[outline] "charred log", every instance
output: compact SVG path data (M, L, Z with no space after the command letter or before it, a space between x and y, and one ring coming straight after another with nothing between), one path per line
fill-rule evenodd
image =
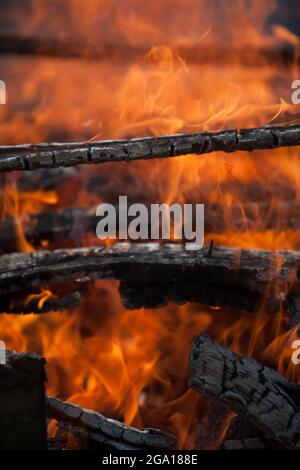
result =
M271 438L271 436L267 433L258 428L252 423L250 423L242 416L235 414L232 418L229 426L224 437L224 441L232 441L249 439L256 438Z
M153 429L137 429L112 419L106 417L99 413L70 403L64 402L55 398L47 397L48 417L55 419L59 422L59 425L77 436L121 450L136 450L146 448L170 448L174 446L176 440L174 436L168 433Z
M288 287L290 292L299 290L298 278L300 259L300 253L291 251L244 250L214 247L210 254L206 248L199 250L186 250L184 246L173 244L139 244L119 243L110 248L79 248L75 249L6 254L0 257L0 297L25 291L29 291L34 288L49 286L70 281L94 279L115 279L146 287L153 291L160 289L159 296L165 289L168 297L177 302L190 301L199 301L203 298L209 304L214 301L213 296L217 293L224 304L235 303L234 296L239 300L245 295L244 308L253 311L264 301L264 308L272 312L276 312L287 297ZM175 292L182 285L182 291Z
M54 243L64 241L64 242L79 239L89 232L95 233L96 225L99 220L95 211L72 208L61 211L50 211L37 214L28 214L25 218L20 220L23 230L24 235L29 243L34 246L40 246L42 242ZM5 253L13 251L17 251L19 236L17 224L13 218L0 220L0 250Z
M0 172L35 170L45 168L67 167L82 164L95 164L109 162L131 162L136 160L172 157L195 154L201 155L217 151L228 153L239 151L251 151L259 149L270 149L300 145L300 125L265 127L260 128L236 130L230 130L218 132L205 132L194 134L183 134L127 140L94 142L83 144L78 143L62 144L47 144L33 145L31 150L23 150L21 146L17 151L14 147L11 152L6 147L0 151L1 156L0 163Z
M120 281L119 290L124 307L131 310L144 308L148 309L164 307L171 302L180 305L189 302L195 302L214 307L229 307L237 311L256 312L262 304L263 299L262 295L246 289L230 287L227 288L223 285L214 285L204 281L198 283L196 280L187 282L173 282L167 283L163 281L157 284L136 282ZM266 303L265 309L274 312L278 311L280 303L269 298L269 304Z
M289 382L280 374L268 367L262 365L252 358L242 357L214 342L206 335L200 335L194 342L190 360L191 375L189 384L194 390L208 395L227 405L246 420L270 434L273 439L285 448L294 449L300 449L300 386Z
M262 202L258 203L249 203L242 205L222 206L218 204L205 204L205 233L224 233L226 229L235 232L241 232L249 230L264 231L269 229L275 231L290 230L300 230L300 204L292 202L280 202L271 205L267 203ZM38 247L45 241L51 244L66 242L75 242L82 239L88 233L95 234L99 216L96 216L96 206L92 209L72 208L56 211L49 211L36 214L28 214L20 220L25 238L31 245ZM0 250L4 253L17 251L19 236L18 226L13 218L0 220ZM116 205L116 213L118 219L118 206ZM149 225L149 234L151 228Z
M68 59L78 58L88 60L102 60L109 59L110 61L126 63L144 58L151 48L151 44L146 45L114 44L107 43L99 44L76 40L57 38L28 37L2 33L0 37L0 54L11 54L54 57ZM196 45L174 47L174 56L183 59L191 64L225 64L238 63L244 66L265 66L267 63L271 65L287 65L295 61L295 52L293 48L287 44L280 46L269 48L261 48L241 47L229 50L218 46L203 46L195 44Z
M0 312L3 314L42 314L52 312L61 312L61 311L74 309L80 305L82 299L82 295L78 290L67 294L57 295L52 295L44 301L41 301L41 297L37 294L29 294L26 296L2 296L0 300Z
M44 368L45 360L37 355L31 353L19 354L13 351L6 351L6 364L0 364L0 449L4 450L13 449L33 449L35 450L47 448L46 414L44 383L46 379Z
M246 421L244 416L235 415L232 419L220 446L220 450L248 450L271 449L279 449L281 446L272 439L269 433L263 431L253 424ZM222 404L218 401L215 401L215 403ZM222 406L226 406L223 403Z
M218 450L224 440L224 431L229 425L233 413L228 406L206 397L205 402L205 411L201 413L199 417L193 425L193 433L195 437L193 448L196 450Z
M68 59L78 58L88 60L102 60L109 59L110 61L127 62L139 58L143 58L149 49L142 47L131 47L125 44L98 44L77 40L64 40L60 38L22 37L11 34L1 34L0 39L0 54L11 54L53 57Z
M121 440L115 440L101 433L97 433L91 430L81 427L69 422L59 421L57 425L58 430L62 435L65 439L66 442L65 447L68 449L83 449L92 450L90 449L114 450L133 451L142 450L146 447L139 447L136 445L130 444ZM75 442L71 441L69 437L71 435L76 438Z
M26 172L21 175L17 182L17 186L20 191L25 191L42 190L47 191L54 190L58 189L68 182L72 178L78 176L78 170L76 167L70 168L59 167L59 168L49 170L45 169L38 170L34 172ZM0 153L0 160L1 158L1 151Z

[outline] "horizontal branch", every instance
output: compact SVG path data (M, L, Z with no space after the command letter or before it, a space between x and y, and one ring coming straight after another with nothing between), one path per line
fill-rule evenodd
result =
M135 450L152 447L165 449L174 447L176 439L173 435L156 429L138 429L112 419L106 417L99 413L92 410L86 409L74 404L62 401L56 398L47 397L48 417L66 424L65 429L80 437L84 437L120 450Z
M14 149L10 152L7 146L0 151L0 172L35 170L42 168L52 168L73 166L81 164L94 164L108 162L131 162L137 160L150 160L156 158L161 158L195 154L205 154L216 151L220 151L228 153L239 151L251 151L259 149L271 149L281 147L300 146L300 125L289 126L265 127L252 129L232 130L217 132L205 132L193 134L182 134L167 136L142 138L129 140L90 142L83 144L74 143L66 144L42 144L34 146L30 149L23 150L21 145L19 150Z
M300 261L300 253L291 251L243 250L231 248L216 247L212 249L186 250L184 245L151 243L143 244L118 243L111 248L82 248L26 253L15 253L0 256L0 297L33 289L41 286L45 287L66 282L93 279L114 279L145 286L150 291L158 286L167 292L181 285L183 293L187 288L187 297L193 293L195 297L194 301L201 301L201 294L205 297L205 302L214 305L214 298L208 298L217 291L223 295L239 299L245 298L244 305L251 311L255 310L260 302L264 302L264 306L272 311L276 311L287 296L287 292L299 290L298 276Z
M117 44L110 43L86 42L84 39L78 40L55 38L31 37L22 37L12 34L2 33L0 36L0 54L37 55L43 56L72 59L77 58L88 60L106 60L117 62L126 63L143 59L148 53L151 48L151 43L147 44L134 45L117 43ZM268 64L272 65L281 64L289 64L295 60L295 55L293 47L286 45L274 47L257 48L245 47L224 47L209 45L204 47L200 44L193 45L181 45L172 47L174 59L179 58L183 59L191 64L204 64L211 63L217 65L236 63L245 66L252 66L259 67Z
M19 224L21 223L24 235L29 243L36 247L42 242L57 243L70 241L74 242L79 241L87 234L96 234L96 226L100 219L96 214L96 206L90 209L80 208L71 208L58 211L48 211L35 214L27 214L24 218L18 219L18 225L13 217L0 220L0 251L5 253L17 250L19 238ZM205 233L224 233L225 231L238 232L253 230L260 232L270 229L274 231L280 231L288 229L300 230L300 203L292 202L280 202L272 204L263 202L257 203L248 203L241 205L223 206L219 204L205 204ZM117 219L118 223L118 206L115 205ZM150 213L150 203L147 211ZM150 234L151 224L148 228Z
M194 342L190 360L191 375L189 384L191 388L214 398L230 407L247 421L251 422L269 434L277 442L286 448L295 449L300 449L300 386L289 382L280 374L268 367L264 366L252 358L242 357L214 342L206 335L200 335Z

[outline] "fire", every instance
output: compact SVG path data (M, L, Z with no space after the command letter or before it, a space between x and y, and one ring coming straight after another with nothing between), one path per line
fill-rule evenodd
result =
M32 301L36 300L38 301L37 305L38 309L42 309L47 300L53 297L55 297L52 292L48 289L43 289L40 293L36 294L32 294L28 296L25 302L25 305L29 305Z
M283 26L275 26L268 32L265 27L277 3L272 0L264 1L188 0L142 2L135 0L115 3L110 0L70 1L58 16L54 14L56 1L48 5L33 0L29 19L23 7L4 12L4 18L25 36L49 35L67 40L65 22L71 37L75 35L91 46L108 43L113 58L121 44L136 52L133 60L97 60L1 56L1 78L8 84L8 103L0 109L0 140L2 144L59 140L91 140L242 127L261 126L271 123L291 123L297 121L300 107L289 105L290 84L299 71L295 60L289 65L268 61L261 51L268 48L274 50L286 43L293 46L296 58L299 53L299 38ZM155 310L125 311L120 302L116 283L97 281L80 307L72 311L34 316L1 315L0 321L1 337L9 347L20 351L33 350L46 356L48 363L48 394L81 404L139 426L157 426L177 433L179 448L194 448L201 443L216 448L227 428L231 415L222 416L213 444L203 430L214 419L207 409L209 401L187 389L188 357L194 337L203 331L240 354L251 355L276 368L290 379L300 383L299 370L290 361L297 329L289 330L283 313L273 318L261 311L251 315L240 315L227 309L206 307L192 304L177 307L173 305ZM300 230L286 228L286 216L278 212L277 203L281 201L300 203L299 150L293 148L226 156L218 154L127 164L108 164L81 169L80 175L55 191L21 192L15 179L7 178L1 196L1 216L15 218L18 236L18 251L31 251L35 249L24 236L24 227L32 213L37 213L46 208L87 207L117 198L116 189L136 201L195 202L221 205L227 229L221 233L210 233L208 237L220 245L273 249L300 249ZM278 221L276 229L270 229L260 210L261 201L270 205L270 215ZM250 227L246 219L244 207L249 202L257 204L256 216ZM244 230L237 229L232 213L232 206L239 206ZM38 294L40 308L53 293L46 290ZM93 243L87 235L83 240L74 239L74 244ZM252 64L244 65L245 54ZM212 51L216 58L211 60L208 51Z
M34 249L26 239L24 232L25 225L30 223L29 214L34 214L40 212L43 207L56 204L57 200L56 192L36 190L35 192L18 192L15 181L9 180L3 183L3 192L1 196L1 212L0 217L3 219L10 217L15 221L17 245L17 249L20 251L29 252L33 251Z
M21 299L23 303L20 303L20 300L16 300L18 301L12 300L10 303L10 307L12 310L17 307L21 305L30 306L31 303L34 302L36 303L38 309L41 310L48 299L57 297L48 289L42 289L40 293L31 294L25 297L25 299Z

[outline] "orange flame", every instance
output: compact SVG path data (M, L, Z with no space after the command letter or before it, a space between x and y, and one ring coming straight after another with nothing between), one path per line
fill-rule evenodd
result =
M30 17L24 8L4 12L4 17L18 32L28 36L48 34L65 40L75 36L91 45L108 44L112 54L123 45L131 51L148 51L145 55L136 53L136 59L119 63L109 59L100 61L38 57L1 57L1 72L12 90L7 105L0 109L1 129L0 139L3 144L31 141L68 140L88 141L103 138L119 138L145 135L258 126L270 123L291 123L299 120L299 107L290 105L290 84L299 71L297 61L285 66L282 60L268 62L261 50L276 50L286 43L294 47L295 57L299 56L299 38L283 26L276 25L267 33L265 26L276 6L276 1L179 0L143 2L136 0L115 3L110 0L73 0L60 9L60 16L52 14L58 4L56 0L46 7L44 3L33 0ZM121 307L116 282L96 282L93 291L78 309L62 313L19 317L4 314L0 319L1 337L9 347L20 351L33 350L46 356L48 379L47 392L95 409L139 426L155 426L177 432L179 448L217 447L227 428L232 415L221 415L213 444L205 436L205 428L213 418L208 401L188 388L188 356L194 336L207 331L215 339L239 353L253 356L277 369L295 382L300 382L299 369L291 363L291 346L297 330L288 330L284 313L271 318L262 310L253 315L240 315L227 309L195 305L171 306L154 310L126 311ZM2 217L13 216L16 222L20 251L34 251L24 236L24 224L29 214L41 211L50 204L58 208L82 206L89 207L101 201L115 200L116 191L138 201L183 202L187 201L220 205L226 225L223 232L208 234L218 244L247 248L300 249L300 228L288 228L287 215L277 210L277 203L282 201L300 203L299 150L293 148L226 156L217 154L126 164L109 164L80 169L80 175L55 192L19 192L15 183L7 182L2 195ZM254 203L256 208L251 224L246 216L245 204ZM233 207L240 208L242 228L236 226ZM38 296L41 307L51 293L47 288ZM262 216L260 208L262 201L270 206L267 217ZM74 233L74 243L95 243L86 235L78 241ZM268 220L276 219L276 228L269 229ZM244 55L251 59L251 65L244 64ZM190 51L190 58L179 51Z

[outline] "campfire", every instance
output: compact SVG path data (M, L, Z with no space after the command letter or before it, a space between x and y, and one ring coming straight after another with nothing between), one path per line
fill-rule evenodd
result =
M300 57L299 5L286 6L284 1L181 0L142 2L138 0L119 2L97 0L60 2L14 1L0 5L0 78L5 84L6 101L0 105L0 139L0 349L6 348L5 363L0 365L0 449L116 449L120 450L163 449L300 449L300 184L300 107L290 102ZM143 242L108 238L100 241L96 234L98 204L118 205L119 195L126 195L130 204L205 204L205 241L202 249L187 249L186 240L171 239Z

